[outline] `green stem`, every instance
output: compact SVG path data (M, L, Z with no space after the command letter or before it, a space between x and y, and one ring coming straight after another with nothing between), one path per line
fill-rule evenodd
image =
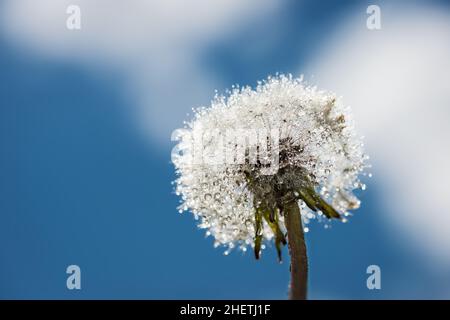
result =
M290 293L289 298L293 300L305 300L307 296L308 263L306 247L304 236L304 232L301 220L300 208L299 207L297 201L291 201L288 203L284 204L284 216L288 239L288 244L291 261L290 269L291 273Z

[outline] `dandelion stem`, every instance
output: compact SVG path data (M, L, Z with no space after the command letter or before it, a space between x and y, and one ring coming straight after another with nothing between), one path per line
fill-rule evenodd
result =
M289 298L293 300L305 300L307 295L308 264L307 254L303 228L301 220L300 209L296 201L291 201L291 202L284 204L285 214L285 221L288 237L288 244L291 262L290 266L291 278Z

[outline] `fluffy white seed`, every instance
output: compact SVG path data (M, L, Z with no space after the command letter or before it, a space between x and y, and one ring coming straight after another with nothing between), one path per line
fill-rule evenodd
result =
M281 186L297 195L297 190L308 179L320 196L342 214L359 206L359 201L353 194L353 189L366 188L357 178L366 166L362 141L355 133L350 111L335 94L319 90L305 84L301 78L294 78L290 75L279 75L262 82L254 89L249 87L235 88L225 96L216 95L210 106L196 109L194 119L186 124L185 129L178 132L178 153L172 157L177 171L176 191L181 197L180 210L190 210L199 220L199 227L207 230L207 234L214 236L216 245L226 245L231 249L235 247L244 248L249 245L253 246L255 234L255 206L259 200L276 201L270 198L274 194L273 190ZM240 133L257 132L257 137L268 135L275 130L277 141L268 140L266 157L262 159L261 139L257 141L260 149L253 149L259 157L260 163L249 161L252 145L248 139L244 149L237 149ZM300 200L303 220L325 220L320 212L313 212ZM277 172L263 172L261 161L275 159L278 163L270 163ZM275 235L265 222L261 236L269 241ZM236 161L238 150L244 150L244 162ZM249 188L249 179L259 180L255 187ZM280 228L284 229L283 219L280 215Z

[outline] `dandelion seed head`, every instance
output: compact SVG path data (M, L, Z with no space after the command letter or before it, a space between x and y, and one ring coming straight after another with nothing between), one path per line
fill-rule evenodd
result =
M322 221L322 209L311 210L303 190L313 190L342 215L349 210L359 208L360 202L352 192L356 189L366 189L358 178L367 166L361 138L356 135L350 108L344 105L342 99L333 93L319 90L315 87L309 86L300 78L294 78L290 75L278 75L258 83L256 88L234 86L226 95L216 94L210 106L197 108L191 121L187 122L185 128L178 136L180 152L173 159L177 172L176 193L181 195L180 209L195 212L199 219L198 225L215 238L215 246L223 245L227 247L226 255L234 247L243 249L250 245L254 246L256 235L261 236L263 240L272 240L276 235L266 219L259 230L254 211L264 207L270 213L276 212L277 224L281 230L285 230L283 215L279 208L285 196L299 201L304 222L314 219ZM225 139L227 133L241 130L277 131L277 142L271 144L271 153L277 153L277 171L270 174L263 172L264 167L261 163L268 159L259 156L257 163L250 161L249 150L253 146L247 141L244 163L236 163L227 158L231 153L233 159L237 141ZM216 159L213 164L207 162L193 163L193 159L200 153L206 159ZM201 137L202 142L199 147L196 137ZM226 152L216 152L220 149ZM310 230L305 226L305 232Z

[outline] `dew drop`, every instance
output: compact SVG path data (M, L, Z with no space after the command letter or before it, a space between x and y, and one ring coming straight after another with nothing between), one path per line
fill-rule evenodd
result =
M206 193L204 196L204 198L207 202L208 201L212 199L212 195L210 193Z

